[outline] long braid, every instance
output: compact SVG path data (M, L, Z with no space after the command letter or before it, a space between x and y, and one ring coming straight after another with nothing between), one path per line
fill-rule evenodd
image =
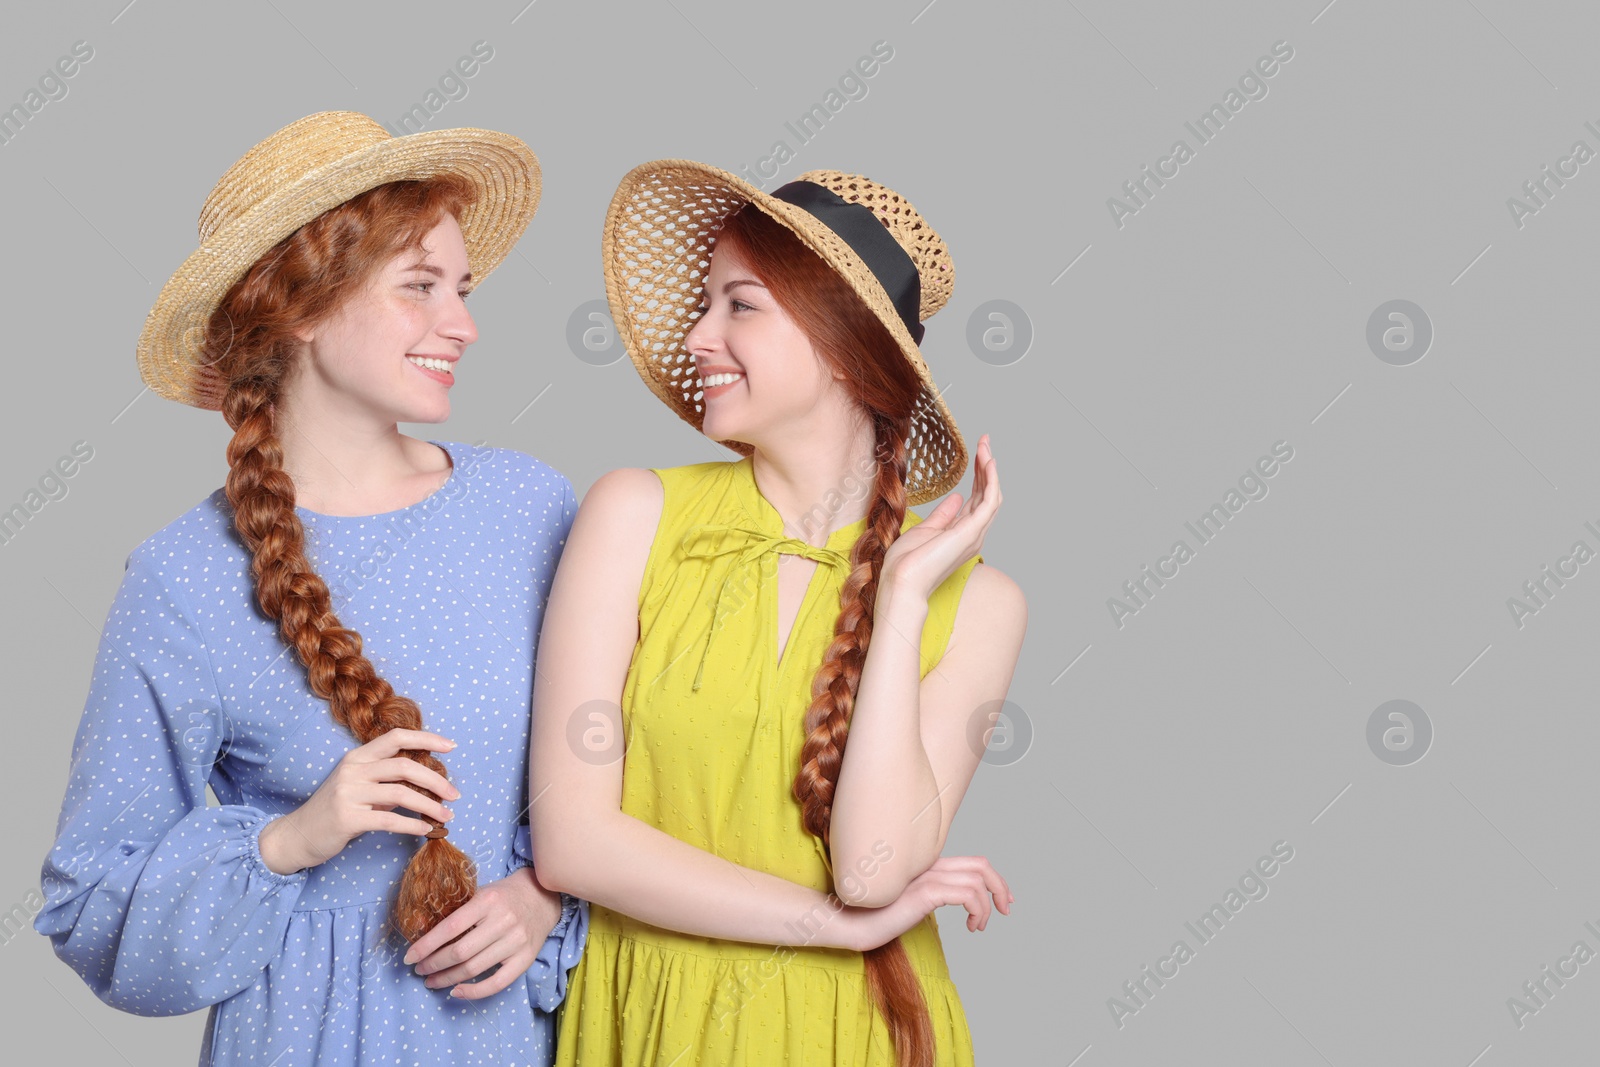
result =
M829 369L840 373L858 408L872 419L878 472L864 530L853 548L851 571L842 585L834 636L813 679L798 770L792 786L806 828L829 849L832 808L856 694L872 634L873 615L882 567L888 548L899 537L907 508L907 444L921 382L884 326L835 271L782 224L761 211L746 207L732 213L715 234L715 248L733 248L802 328ZM932 1067L935 1058L932 1023L922 989L900 937L863 954L868 988L893 1040L898 1067Z
M445 175L425 182L403 181L377 187L317 217L263 256L224 298L207 325L204 347L227 384L221 411L234 433L227 447L228 474L225 489L235 528L252 555L251 570L257 602L305 667L311 692L328 702L332 717L363 745L391 729L422 729L422 711L412 699L396 693L363 653L361 634L342 625L333 611L329 589L305 556L305 529L295 510L295 486L285 467L274 414L293 361L294 329L317 321L350 295L397 249L417 242L444 210L456 214L471 201L472 188L461 179ZM389 918L406 940L415 941L476 894L477 873L469 857L444 838L425 839L407 865ZM443 762L425 749L399 753L445 776ZM424 796L440 799L430 791L406 782Z
M833 800L846 746L854 701L872 634L877 589L887 549L900 534L906 509L906 433L886 418L875 418L878 473L866 525L853 550L851 570L840 591L841 611L835 623L835 635L812 682L812 699L804 718L805 739L792 792L802 808L803 824L831 850L831 819ZM899 937L864 953L865 972L871 993L889 1028L899 1067L933 1067L934 1043L930 1017L917 977Z

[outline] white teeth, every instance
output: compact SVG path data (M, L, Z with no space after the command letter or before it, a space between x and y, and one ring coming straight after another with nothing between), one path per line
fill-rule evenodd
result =
M406 358L418 366L453 374L452 366L449 361L440 358L408 356Z
M702 385L706 388L712 388L738 380L744 376L740 373L719 373L702 377Z

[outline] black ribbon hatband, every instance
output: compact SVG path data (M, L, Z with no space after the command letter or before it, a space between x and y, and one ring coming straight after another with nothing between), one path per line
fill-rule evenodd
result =
M768 195L806 210L843 240L859 256L883 287L915 343L920 344L925 331L919 317L921 297L919 274L911 258L869 207L847 201L825 186L805 180L796 180L774 190Z

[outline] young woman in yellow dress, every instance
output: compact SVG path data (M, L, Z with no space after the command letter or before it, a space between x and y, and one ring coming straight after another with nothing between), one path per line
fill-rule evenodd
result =
M907 508L948 493L963 476L968 452L918 350L923 321L947 301L954 277L945 244L903 197L864 177L817 170L768 194L713 166L666 159L630 171L612 202L602 241L611 311L629 354L652 391L699 431L741 453L740 460L609 472L593 485L576 516L548 602L534 693L530 828L541 882L592 902L588 940L558 1022L557 1064L972 1064L972 1042L932 915L940 905L964 906L969 930L983 930L994 906L1009 914L1011 891L984 857L941 857L951 823L982 755L985 719L1006 695L1025 631L1026 607L1020 588L978 554L1002 498L987 435L978 442L971 498L950 494L923 520Z

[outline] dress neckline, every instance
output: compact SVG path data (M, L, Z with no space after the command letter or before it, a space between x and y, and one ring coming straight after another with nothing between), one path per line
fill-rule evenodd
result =
M734 483L739 503L748 516L768 535L780 537L792 537L804 541L809 540L787 531L782 516L760 491L753 474L753 459L745 455L732 464ZM831 532L822 547L836 550L848 556L848 550L866 529L868 515ZM818 508L826 510L826 505L819 503Z
M466 446L459 442L428 439L432 443L446 452L451 462L447 477L438 487L422 499L401 508L385 512L360 515L336 515L314 511L297 504L294 511L303 519L310 519L319 524L360 523L403 517L416 513L434 510L459 492L459 487L455 485L461 476Z

